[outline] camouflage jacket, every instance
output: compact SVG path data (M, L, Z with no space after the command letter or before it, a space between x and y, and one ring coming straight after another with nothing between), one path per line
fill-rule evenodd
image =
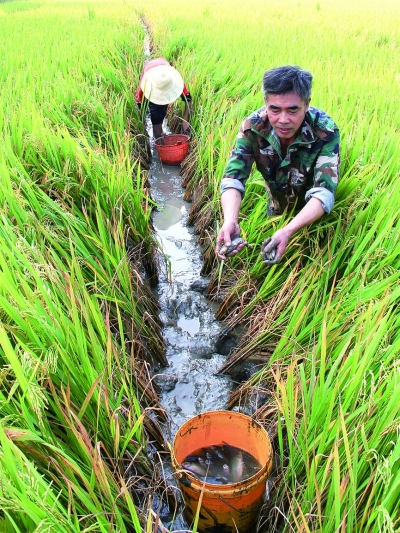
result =
M317 197L322 203L325 212L329 213L333 206L339 175L339 166L340 162L339 151L340 136L338 128L332 119L325 112L313 107L309 107L297 138L288 148L286 157L282 159L280 142L268 119L265 106L245 119L241 125L235 145L227 164L221 185L221 193L230 188L238 189L244 196L245 184L254 162L264 178L269 199L268 214L280 214L286 206L291 206L295 204L297 208L302 208L311 197Z

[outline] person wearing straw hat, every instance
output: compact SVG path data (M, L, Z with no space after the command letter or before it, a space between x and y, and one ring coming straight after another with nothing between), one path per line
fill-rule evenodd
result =
M264 106L253 113L243 121L221 182L221 200L224 222L217 236L216 255L222 260L241 251L248 243L239 237L240 231L238 220L241 203L245 192L245 185L254 163L264 179L268 199L267 216L279 215L293 208L297 213L291 221L265 240L261 246L262 260L267 264L275 264L280 261L293 234L316 221L330 212L334 204L339 175L340 155L340 135L338 127L327 113L310 105L312 81L312 74L296 66L288 65L267 70L263 78Z
M161 137L163 133L162 126L169 105L181 97L185 104L182 126L183 133L189 134L189 116L191 109L192 103L190 94L181 75L164 57L148 60L141 74L139 85L136 91L136 101L140 108L144 100L148 102L153 130L153 134L155 138Z

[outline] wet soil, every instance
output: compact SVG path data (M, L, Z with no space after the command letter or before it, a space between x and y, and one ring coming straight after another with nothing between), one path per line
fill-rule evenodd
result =
M200 245L192 227L186 225L191 205L183 200L184 190L181 185L180 167L163 165L158 156L152 140L152 161L149 173L152 197L160 207L153 214L153 222L158 239L165 256L160 255L160 262L163 266L156 291L161 309L160 317L164 325L163 333L167 346L166 354L169 364L168 368L160 368L154 379L161 389L160 401L171 419L171 438L185 421L197 414L214 409L224 409L233 386L230 377L225 375L215 375L225 360L225 356L217 352L223 327L215 318L215 306L204 296L209 280L199 276L202 264Z

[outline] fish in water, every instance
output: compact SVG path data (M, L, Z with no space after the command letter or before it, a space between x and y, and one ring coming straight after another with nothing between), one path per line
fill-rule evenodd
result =
M218 445L214 445L197 449L189 454L182 463L182 467L189 471L193 475L211 484L223 484L236 483L247 479L255 474L261 468L261 464L249 453L241 448L235 447L223 442Z
M224 244L221 248L219 252L222 255L226 255L230 253L235 250L238 246L244 242L245 242L242 238L238 237L234 237L236 238L232 239L231 243L228 247Z
M183 462L182 465L183 468L198 476L202 477L206 477L207 472L206 468L202 465L191 462Z
M237 482L241 480L243 476L244 466L243 458L243 454L241 450L236 450L231 460L229 469L233 482Z

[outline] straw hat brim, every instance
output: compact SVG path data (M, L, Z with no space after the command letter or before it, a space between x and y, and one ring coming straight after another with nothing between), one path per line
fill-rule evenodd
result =
M146 99L155 104L162 105L171 103L178 99L182 93L184 85L183 79L179 72L174 67L167 65L160 65L150 69L144 74L140 83L140 86Z

